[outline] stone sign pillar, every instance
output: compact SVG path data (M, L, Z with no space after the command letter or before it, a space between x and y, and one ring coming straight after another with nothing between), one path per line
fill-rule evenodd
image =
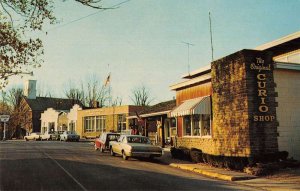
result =
M276 104L275 99L276 94L273 76L273 65L272 56L265 52L250 50L243 50L213 62L212 65L212 81L213 93L212 98L213 120L213 134L218 150L217 155L240 157L252 157L259 156L263 154L274 153L278 151L277 138Z
M249 123L251 152L252 156L257 156L259 157L266 154L270 154L278 152L277 128L278 124L276 117L276 110L277 104L275 100L276 95L274 79L273 75L274 65L271 54L266 53L259 51L247 51L245 55L246 66L246 70L248 102Z

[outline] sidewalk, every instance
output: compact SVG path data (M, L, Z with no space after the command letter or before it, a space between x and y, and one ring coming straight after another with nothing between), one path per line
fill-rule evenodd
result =
M179 160L177 159L172 159L170 151L167 147L164 150L164 155L160 158L160 162L171 166L177 168L190 171L204 175L213 178L229 181L236 181L236 183L262 188L266 190L300 190L300 169L295 169L291 174L288 170L280 173L276 173L276 175L265 177L258 177L241 172L234 171L218 168L212 167L208 165L199 163L196 164L188 161Z

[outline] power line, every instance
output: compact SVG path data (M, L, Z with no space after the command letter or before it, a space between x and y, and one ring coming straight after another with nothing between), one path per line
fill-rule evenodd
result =
M56 27L54 27L46 31L48 32L45 33L48 33L50 31L55 30L59 28L62 28L73 23L84 19L97 14L104 11L112 9L119 8L119 6L126 3L130 1L131 0L127 0L122 2L121 2L112 6L108 8L105 8L90 14L79 18L64 24L60 25Z

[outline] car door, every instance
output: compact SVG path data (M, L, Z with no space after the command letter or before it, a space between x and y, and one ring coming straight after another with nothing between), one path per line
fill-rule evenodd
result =
M121 138L120 136L120 140L119 138L117 142L116 142L114 151L119 154L122 154L121 150L122 152L122 148L121 145L124 139L126 139L125 135L124 137L123 135Z

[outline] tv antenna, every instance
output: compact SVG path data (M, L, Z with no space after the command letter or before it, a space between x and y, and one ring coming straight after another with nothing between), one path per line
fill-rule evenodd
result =
M187 42L182 41L182 43L187 45L188 51L188 73L190 76L190 66L189 59L190 61L189 56L189 50L190 46L194 46L196 44L194 44Z
M213 42L212 29L211 18L211 14L209 11L209 19L210 33L211 48L211 50L212 62L214 61L213 50L214 52L213 47Z

